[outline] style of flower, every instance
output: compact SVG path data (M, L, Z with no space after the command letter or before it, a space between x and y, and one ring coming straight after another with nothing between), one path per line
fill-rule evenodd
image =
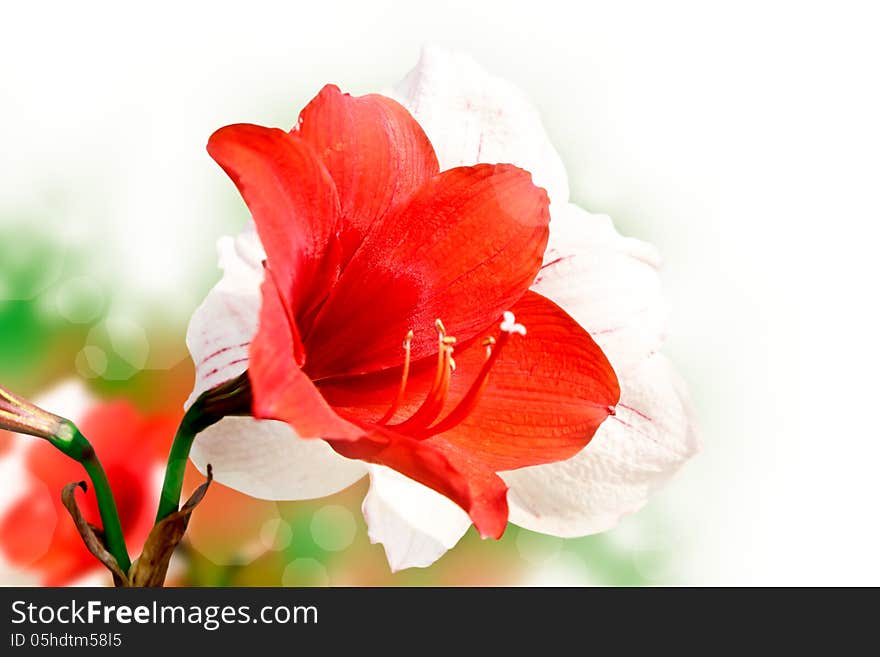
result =
M363 505L371 540L383 543L392 569L428 565L456 543L472 522L483 536L499 537L508 522L564 537L603 531L643 505L654 488L672 475L698 448L682 387L659 350L665 319L652 247L617 234L608 218L592 216L569 203L566 173L536 114L514 87L488 75L466 57L426 50L417 68L388 96L350 97L329 85L303 110L292 132L249 125L229 126L212 135L207 149L237 185L255 220L239 237L219 242L223 277L193 317L187 338L198 371L191 403L203 393L246 372L252 389L254 418L226 418L200 434L191 455L200 470L210 461L219 482L267 499L305 499L334 493L369 473L372 485Z
M0 508L0 556L17 569L29 572L45 585L56 586L71 584L98 573L105 577L107 573L85 546L81 537L62 504L60 492L65 485L85 479L81 465L58 451L46 440L15 440L0 462L0 468L6 474ZM45 396L38 405L62 413L86 433L101 458L118 504L123 533L130 548L139 551L152 527L159 490L159 476L179 417L174 414L143 416L126 401L100 402L93 399L79 383L63 383ZM93 489L77 495L79 506L89 523L100 527L101 522Z

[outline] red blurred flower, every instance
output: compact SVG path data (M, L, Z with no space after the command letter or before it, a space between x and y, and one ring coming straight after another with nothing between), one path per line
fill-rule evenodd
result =
M65 484L86 479L81 466L59 452L45 440L26 440L21 451L13 456L27 472L23 489L6 491L6 497L15 496L0 518L0 551L13 566L36 573L44 585L66 585L92 572L103 569L88 551L62 504L60 493ZM172 414L143 416L127 401L89 403L76 413L65 413L91 442L103 464L117 503L122 527L130 553L138 554L153 524L160 481L159 475L180 417ZM95 496L91 489L86 493L77 492L79 505L86 519L97 527L101 524Z
M13 447L15 439L13 435L6 431L0 429L0 456L3 456L5 454Z
M251 211L266 255L259 329L249 348L254 417L287 421L299 435L321 437L343 456L387 466L446 495L467 511L482 536L500 537L507 523L506 485L496 472L563 460L579 452L614 408L620 394L615 373L590 335L556 304L529 289L540 270L548 236L548 198L525 171L509 164L462 166L441 172L432 145L411 115L394 100L376 95L353 98L328 85L304 110L292 132L249 125L223 127L209 139L208 151L233 179Z

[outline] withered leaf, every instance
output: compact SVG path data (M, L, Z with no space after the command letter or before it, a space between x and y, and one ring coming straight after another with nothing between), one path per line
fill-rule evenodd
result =
M175 548L183 538L191 515L196 506L202 501L213 479L211 464L207 468L207 481L197 488L181 509L167 516L155 525L148 536L141 555L131 566L129 586L144 587L161 587L164 583L171 557Z
M118 564L114 556L110 553L105 544L103 531L87 522L77 504L75 493L77 486L85 492L89 489L85 481L68 483L62 490L62 502L70 514L81 537L88 550L106 567L112 572L115 586L130 586L129 579Z

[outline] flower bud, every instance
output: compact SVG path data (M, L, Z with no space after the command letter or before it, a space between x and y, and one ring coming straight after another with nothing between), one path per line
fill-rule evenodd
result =
M0 429L37 436L48 440L54 444L60 446L69 444L74 438L76 431L71 422L61 417L48 412L36 406L32 403L0 387Z

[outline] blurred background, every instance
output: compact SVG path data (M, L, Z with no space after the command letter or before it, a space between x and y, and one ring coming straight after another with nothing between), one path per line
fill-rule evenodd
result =
M235 121L291 127L300 109L327 81L355 94L387 89L413 66L424 43L467 51L492 72L518 84L538 108L570 174L573 200L592 212L611 214L621 232L655 243L665 258L664 279L674 312L667 349L692 387L706 449L646 508L606 534L566 541L511 528L500 542L482 541L472 532L434 566L390 575L380 546L369 545L359 507L366 483L327 499L279 504L253 500L217 485L195 520L173 577L182 584L336 585L511 584L880 584L877 469L880 462L880 433L872 419L877 402L878 317L876 296L880 166L880 96L876 79L878 17L868 3L742 3L726 8L699 3L425 2L325 2L153 3L143 12L110 3L26 3L5 11L0 38L0 381L14 391L34 397L63 379L78 378L96 398L127 398L143 415L179 413L193 377L183 338L189 315L218 277L216 238L236 232L248 216L237 192L204 151L212 130ZM29 566L19 563L0 583L26 580ZM0 451L13 449L16 438L3 436Z

